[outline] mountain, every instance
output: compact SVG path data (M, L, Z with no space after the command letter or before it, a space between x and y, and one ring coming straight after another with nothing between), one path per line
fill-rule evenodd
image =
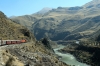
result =
M29 39L34 37L32 35L31 37L32 33L30 33L30 32L26 27L22 26L19 24L15 23L10 19L9 19L4 15L5 14L0 11L0 38L5 39L3 40L7 40L10 39L8 40L15 39L24 39L31 40ZM17 29L16 30L16 28L17 28Z
M87 3L84 5L83 6L87 8L98 7L99 7L100 3L100 0L92 0L91 2Z
M35 36L39 39L44 36L48 36L53 40L67 40L79 39L85 36L85 37L89 37L89 35L90 35L96 31L99 30L100 25L99 24L99 11L100 11L99 7L95 6L94 6L90 8L86 8L88 7L90 3L88 3L80 7L68 7L70 8L64 7L58 7L57 9L53 9L49 12L44 15L44 18L40 19L36 24L34 22L33 27L33 29ZM94 2L96 3L97 1L97 4L99 4L100 2L98 1L93 0L92 2L96 1ZM39 35L42 34L42 36ZM57 39L56 37L57 35Z
M32 20L30 21L34 23L32 24L30 24L30 29L38 40L39 40L44 37L47 37L54 41L55 41L61 44L63 43L67 46L66 47L58 51L60 51L64 53L70 53L74 55L78 61L86 63L92 66L100 66L100 32L100 0L94 0L90 2L85 4L85 5L78 7L80 6L72 7L59 7L51 10L43 14L37 14L27 15L31 17L35 20ZM45 56L45 59L50 59L47 61L49 61L55 65L53 66L63 66L61 65L56 65L61 63L56 59L51 60L50 58L56 58L55 55L53 55L52 49L49 44L49 43L46 39L42 39L42 41L35 41L35 45L34 42L32 45L31 43L27 45L27 44L23 46L23 45L19 48L24 50L17 52L20 54L16 56L19 58L22 58L20 59L24 61L21 62L27 63L23 60L23 57L27 58L30 61L26 64L32 64L32 61L31 63L30 58L32 58L34 56L36 60L40 61L44 61L39 59L44 58L40 56ZM19 50L14 48L10 53L14 53L11 55L17 55L13 52L15 52ZM75 44L75 41L72 40L79 40L79 43L81 44ZM33 56L30 56L26 54L25 53L26 52L31 54L32 53ZM20 21L17 21L13 19L12 20L16 23L20 23ZM28 19L26 18L28 20L25 22L29 23L29 17ZM37 51L39 53L37 57L36 54ZM21 20L17 17L16 16L17 20L18 20ZM53 61L57 61L55 63L51 62ZM24 25L24 22L20 24ZM25 17L26 16L19 16L21 17ZM21 22L25 19L23 18L23 20ZM22 56L21 54L23 52ZM47 56L48 54L49 56L49 57ZM38 63L39 62L35 63L38 64ZM36 19L34 19L35 17ZM19 56L21 55L21 57ZM27 27L27 24L26 25ZM30 50L32 51L29 51ZM57 62L59 63L56 63Z
M35 22L36 20L41 19L39 18L40 15L42 17L43 14L47 13L48 11L52 10L52 8L48 8L48 7L46 7L36 13L31 15L18 16L17 18L16 16L12 16L8 18L12 19L14 21L22 25L28 27L28 29L31 29L33 23ZM41 14L42 14L42 15Z
M85 5L79 7L79 6L76 6L76 7L59 7L54 9L54 8L53 9L48 11L49 11L43 14L32 14L32 15L29 15L30 17L32 17L33 20L31 20L31 22L30 22L28 17L25 19L23 18L23 20L21 22L19 21L21 19L16 17L15 19L12 19L12 20L16 21L15 19L17 18L17 22L21 23L22 25L25 24L25 22L23 22L24 20L26 20L26 22L31 25L28 25L28 26L32 26L30 28L33 32L37 39L40 40L41 38L43 38L43 37L49 37L51 40L58 41L58 40L78 40L78 39L82 39L82 38L89 38L92 34L93 33L99 30L100 27L99 18L100 17L100 7L99 8L100 0L94 0L90 2L85 4ZM21 16L21 17L25 17L25 16ZM23 26L27 26L27 24ZM36 18L35 20L34 18ZM27 19L28 18L28 19ZM21 22L22 22L22 23Z
M44 14L51 10L52 10L52 8L46 7L36 13L37 14Z
M12 18L9 19L11 19L15 22L24 26L28 28L29 29L31 29L31 25L37 20L37 18L29 15L23 15L25 16L20 16Z
M22 44L16 44L8 45L0 46L0 66L42 66L40 65L45 66L47 66L47 64L50 66L68 66L68 65L60 61L59 62L58 56L54 53L52 48L48 40L46 39L41 41L37 41L34 36L31 32L31 31L26 28L27 27L21 26L21 25L6 17L6 15L4 15L4 13L0 11L0 38L2 38L4 40L19 40L26 39L27 42Z

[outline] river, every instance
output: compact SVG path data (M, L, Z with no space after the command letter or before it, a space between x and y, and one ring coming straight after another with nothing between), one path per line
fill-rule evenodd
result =
M73 65L78 66L91 66L84 63L78 62L74 56L68 53L64 54L57 51L58 50L64 48L64 46L60 45L59 48L54 49L54 50L57 55L63 57L59 59L64 62L65 62L65 63L70 65L73 66Z

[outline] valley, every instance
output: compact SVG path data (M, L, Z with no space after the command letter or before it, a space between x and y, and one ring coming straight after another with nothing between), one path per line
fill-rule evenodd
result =
M69 66L69 65L64 63L64 62L59 61L59 60L56 56L51 47L51 46L46 39L42 39L41 41L37 41L36 39L29 29L24 26L21 25L6 17L6 15L2 12L0 10L0 38L3 40L22 40L22 39L26 40L26 43L14 44L8 44L4 43L6 44L2 46L0 46L0 66L47 66L47 63L50 66Z
M8 19L4 13L0 11L0 38L2 38L4 40L19 40L23 39L27 40L27 43L24 44L8 45L1 47L0 48L0 64L6 66L14 66L12 65L21 66L47 66L48 63L48 66L100 66L100 43L100 0L92 0L92 1L87 3L82 6L68 7L46 8L44 8L41 10L35 13L28 15L19 16L13 17L9 17ZM19 65L15 64L18 63ZM16 63L13 62L15 61ZM5 60L4 58L5 56Z

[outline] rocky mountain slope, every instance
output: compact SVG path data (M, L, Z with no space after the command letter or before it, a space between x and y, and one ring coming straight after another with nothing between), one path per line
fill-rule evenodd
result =
M47 37L48 37L52 40L56 41L61 40L72 40L77 39L75 40L80 39L86 37L90 37L90 35L96 31L98 31L100 27L99 19L100 17L100 10L99 3L100 5L100 0L94 0L82 6L78 7L79 6L75 7L59 7L55 9L53 9L47 12L48 13L41 14L37 14L27 15L30 17L22 16L11 19L18 22L22 24L23 25L28 27L28 25L30 29L31 28L34 34L38 40L46 36ZM22 20L20 21L20 18ZM21 18L24 18L22 19ZM29 24L26 24L27 23Z
M11 19L17 23L21 24L21 25L25 26L29 29L33 28L32 27L32 24L42 17L42 15L46 13L50 10L52 10L52 8L44 7L46 8L44 8L36 13L35 13L31 15L17 16L19 17L15 16L17 17L10 17L10 19Z
M44 14L53 9L48 7L44 7L43 9L34 14ZM35 15L33 14L33 15Z
M13 21L26 27L29 29L31 29L31 25L38 19L35 17L33 17L29 15L23 15L25 16L20 16L13 18L11 18Z
M43 41L36 41L35 37L32 34L28 29L24 27L19 24L15 23L10 19L8 19L0 10L0 38L2 38L4 40L15 40L26 39L27 41L27 43L20 44L8 45L0 46L0 66L48 66L46 65L51 66L68 66L68 65L60 61L59 60L53 51L51 47L48 42L46 44L45 41L41 40Z
M31 32L30 34L30 32L26 27L22 26L19 24L15 23L11 20L7 18L4 14L4 12L3 14L0 10L0 40L1 38L5 40L6 40L10 39L8 40L15 39L22 39L31 40L29 39L34 38L32 34Z

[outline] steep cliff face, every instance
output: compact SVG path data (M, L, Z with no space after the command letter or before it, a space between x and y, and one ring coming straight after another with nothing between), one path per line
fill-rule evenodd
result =
M60 61L59 60L54 53L55 52L51 52L52 50L50 51L48 48L50 47L51 48L49 44L47 45L43 45L46 44L45 42L44 44L40 41L36 41L35 37L32 34L28 29L18 24L13 22L13 21L9 19L1 12L0 13L0 38L2 38L4 40L15 40L26 39L27 41L27 43L20 44L8 45L0 46L0 66L48 66L46 65L51 66L68 66L68 65ZM47 46L49 45L49 47L45 47Z

